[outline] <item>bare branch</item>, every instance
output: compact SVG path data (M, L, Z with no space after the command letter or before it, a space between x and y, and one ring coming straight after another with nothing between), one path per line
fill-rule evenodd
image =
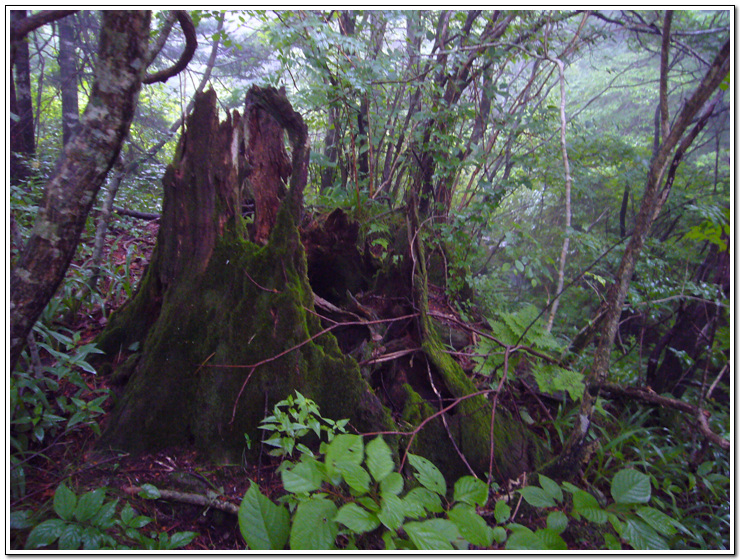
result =
M24 38L27 34L44 25L61 19L71 14L75 13L80 10L45 10L26 17L10 29L11 42L16 42Z
M149 84L161 82L166 82L169 78L174 76L184 70L192 58L197 48L197 39L194 25L190 16L186 11L178 10L176 15L186 39L186 46L179 60L170 68L146 76L142 81L143 84Z

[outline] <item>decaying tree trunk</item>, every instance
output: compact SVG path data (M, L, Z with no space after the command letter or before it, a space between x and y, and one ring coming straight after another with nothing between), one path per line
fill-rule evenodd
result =
M399 430L376 387L378 378L341 351L331 327L323 328L316 313L305 252L297 227L307 174L308 146L306 126L282 92L254 87L250 92L244 119L236 112L219 124L215 93L196 95L195 108L180 139L174 163L168 167L163 180L165 194L161 225L152 259L134 298L112 318L97 343L115 365L112 384L121 386L122 396L99 445L141 452L173 447L195 448L214 460L235 461L245 452L244 433L256 442L263 436L257 426L274 404L297 390L318 403L323 416L334 419L349 418L351 427L361 433L391 432L388 442L397 446L410 440L397 438ZM397 409L407 434L424 421L424 428L415 433L412 451L434 460L450 478L473 471L483 477L489 472L492 404L482 395L469 397L477 391L457 363L445 354L431 324L426 299L426 270L409 265L402 274L409 298L415 293L421 317L418 337L421 348L406 353L408 376L422 373L409 383L403 371L391 390L404 396ZM531 468L539 450L520 425L499 411L494 428L494 478L503 481ZM289 135L292 156L289 187L273 220L264 212L251 240L240 212L247 190L254 195L258 217L261 203L275 204L287 169L282 142L284 131ZM369 333L386 319L345 313L317 296L322 311L330 307L341 317L356 316L354 324ZM335 212L326 221L325 228L347 227L348 233L336 231L324 239L345 239L350 246L357 241L345 217ZM423 247L412 243L415 253L409 263L423 254ZM454 402L448 413L427 420ZM406 323L419 315L407 309ZM431 382L439 399L430 390L421 396ZM255 174L256 161L266 166ZM418 219L409 231L418 231Z
M247 140L242 132L249 127L236 112L220 124L214 91L198 96L172 165L168 167L163 182L165 191L161 227L152 260L134 299L113 318L98 343L112 358L138 340L141 349L118 368L114 380L125 385L121 400L100 444L137 452L174 446L194 447L216 460L238 461L244 449L244 433L258 441L261 435L257 427L269 407L297 389L320 405L323 414L332 418L349 417L358 431L389 430L394 423L359 373L358 365L341 353L332 335L322 334L318 319L312 314L313 298L306 274L306 263L296 224L296 201L302 196L308 152L305 126L283 95L272 89L254 90L252 110L268 112L290 132L293 156L290 192L281 205L265 247L249 241L241 214L242 178L246 173ZM250 146L250 155L274 148L274 140ZM281 157L264 153L260 157L279 162ZM283 132L268 125L282 140Z

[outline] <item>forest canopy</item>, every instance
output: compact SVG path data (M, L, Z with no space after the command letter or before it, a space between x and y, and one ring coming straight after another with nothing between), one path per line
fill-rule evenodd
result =
M163 11L7 10L9 50L9 407L11 548L192 547L391 548L731 548L730 469L732 387L732 170L731 10L187 10ZM174 521L188 510L158 510L124 474L134 469L176 503L186 488L157 470L167 456L169 472L209 468L203 479L217 493L230 522L163 521L151 539L134 527L131 508ZM306 534L314 516L331 518L326 534ZM416 501L419 489L443 500L444 507ZM274 522L263 536L254 529L270 511ZM103 509L72 513L85 502ZM104 466L85 468L82 455ZM193 530L166 533L167 524ZM104 502L105 491L123 501Z

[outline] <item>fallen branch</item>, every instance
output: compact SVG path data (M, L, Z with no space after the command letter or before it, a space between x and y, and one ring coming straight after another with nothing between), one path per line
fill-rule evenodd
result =
M712 431L708 423L708 419L711 415L709 412L695 405L680 400L662 396L656 393L651 389L647 388L633 387L625 387L612 383L600 384L600 391L605 396L611 395L625 397L681 411L696 418L698 422L698 428L702 435L712 443L726 450L730 450L730 442Z
M161 499L171 500L194 505L217 509L238 516L239 506L219 499L219 495L212 491L207 491L206 495L191 493L162 489L158 489ZM132 486L123 489L127 494L136 495L142 491L142 487Z

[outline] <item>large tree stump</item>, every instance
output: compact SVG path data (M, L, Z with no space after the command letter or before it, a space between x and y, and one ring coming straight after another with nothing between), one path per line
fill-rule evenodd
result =
M118 368L113 380L124 386L121 398L99 444L139 452L178 446L196 448L216 460L235 461L243 454L245 432L255 442L262 436L257 426L272 405L297 390L318 403L324 416L349 419L359 431L390 430L394 422L361 376L356 362L341 353L331 333L313 338L322 328L313 314L313 296L306 274L306 263L296 224L303 187L308 154L305 126L283 95L273 89L253 91L260 109L272 113L276 120L259 130L251 129L247 139L243 133L245 124L236 112L220 124L214 91L199 95L177 150L175 161L165 172L162 222L152 260L134 298L111 321L98 343L111 359L139 342L139 351ZM265 247L248 240L244 222L240 215L242 190L240 178L247 175L245 154L281 164L277 172L285 171L283 155L259 153L275 148L278 134L282 147L282 125L288 129L293 153L291 188L275 217L262 223L259 238L265 237ZM277 186L254 183L256 175L252 175L252 190ZM275 221L269 232L265 223Z

